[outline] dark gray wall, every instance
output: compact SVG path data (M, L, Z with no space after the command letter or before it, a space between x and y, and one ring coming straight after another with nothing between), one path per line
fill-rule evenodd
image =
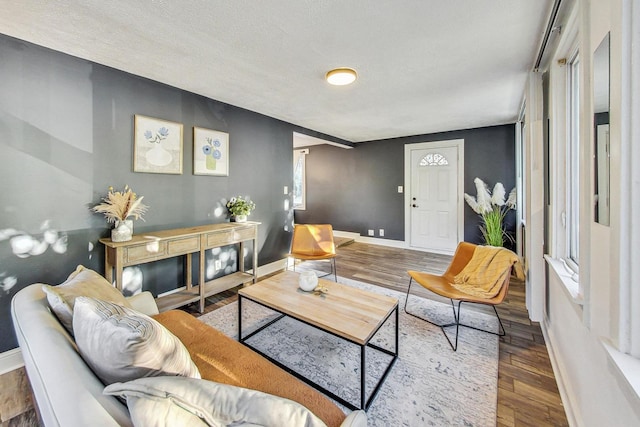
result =
M104 250L98 239L110 234L103 217L90 211L111 186L121 188L128 183L151 207L144 221L135 222L135 233L154 230L227 221L222 204L226 198L239 194L250 196L258 206L249 219L262 222L259 231L259 265L281 259L289 248L292 211L285 211L284 186L292 187L292 131L296 131L349 145L344 141L113 69L0 35L0 294L0 352L16 347L10 314L10 300L17 291L34 282L60 284L79 263L104 273ZM329 146L312 147L308 160L308 211L296 213L298 222L331 222L336 229L366 234L367 228L385 228L387 239L404 239L403 195L397 193L397 185L403 185L404 144L458 138L465 138L465 191L474 193L473 178L478 175L488 182L502 181L510 189L514 181L513 125L496 127L363 143L351 151ZM133 129L134 113L184 123L183 147L183 175L133 173L132 169ZM230 177L194 176L192 172L192 129L194 125L230 133ZM173 259L143 265L132 271L131 292L141 283L155 294L174 288L181 280L183 269L182 260ZM467 207L465 213L465 240L477 241L477 216ZM227 271L235 270L237 255L232 248L224 249ZM210 252L206 263L213 260Z
M135 221L135 233L139 232L228 221L222 204L225 199L238 194L250 196L258 206L249 219L262 222L259 228L259 265L283 258L289 247L292 211L285 211L284 185L292 189L292 132L305 130L293 125L168 86L0 35L0 192L2 200L0 212L0 352L16 347L10 314L10 300L18 290L34 282L61 284L79 263L104 274L104 249L97 239L111 234L103 216L89 211L104 196L109 186L120 188L130 185L150 207L145 222ZM134 113L182 123L184 127L183 144L184 154L182 175L136 173L132 172L133 126ZM230 138L230 172L228 177L196 176L192 174L192 126L229 132ZM130 293L141 283L155 294L172 289L182 280L183 262L178 258L143 265L133 271ZM237 256L233 248L226 248L222 257L228 272L236 270ZM194 258L194 274L199 265ZM207 264L213 259L209 251Z
M515 125L498 126L360 143L356 144L354 149L348 150L328 145L310 147L310 153L306 156L307 178L307 210L296 210L295 215L296 222L303 223L325 222L333 224L334 229L359 233L366 237L368 229L374 229L378 236L378 229L383 228L387 239L404 240L404 194L397 193L397 187L404 184L404 144L428 142L455 139L464 139L465 160L464 181L464 192L476 196L474 178L479 177L492 186L497 182L503 183L508 193L515 185ZM464 240L481 243L481 235L478 228L479 218L465 202L464 227ZM515 216L512 210L507 217L507 229L513 232Z

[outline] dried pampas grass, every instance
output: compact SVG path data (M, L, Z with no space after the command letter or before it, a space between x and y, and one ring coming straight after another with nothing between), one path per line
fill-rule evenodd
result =
M109 191L107 197L103 198L103 203L99 204L92 208L93 211L104 215L108 223L114 223L118 221L122 221L130 217L143 220L142 215L147 212L148 207L142 203L143 196L138 197L127 184L123 191L114 191L113 187L109 187Z

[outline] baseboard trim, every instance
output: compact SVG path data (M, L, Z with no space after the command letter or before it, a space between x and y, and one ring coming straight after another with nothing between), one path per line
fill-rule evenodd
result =
M408 248L405 242L396 240L386 239L377 238L364 236L360 236L356 241L358 242L377 245L397 248L401 248L405 249Z
M24 361L21 352L20 348L17 348L0 353L0 375L7 373L20 368L24 365Z
M333 230L333 234L335 237L350 238L354 239L355 240L359 238L360 237L359 233L343 231L335 230Z
M287 267L289 258L284 258L258 267L258 276L259 278L276 272L285 270ZM253 273L253 270L249 270L248 273Z
M557 358L553 342L553 334L549 331L545 319L540 324L555 377L569 426L571 427L585 425L580 421L580 423L573 409L576 400L575 395L570 385L565 380L564 370L562 361Z
M396 240L377 238L373 237L363 236L358 233L334 230L334 236L339 237L347 238L351 238L358 242L378 245L399 248L407 248L406 242Z

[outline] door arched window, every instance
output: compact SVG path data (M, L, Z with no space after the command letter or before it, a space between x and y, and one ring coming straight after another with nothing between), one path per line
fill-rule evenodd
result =
M442 166L450 164L444 155L437 153L429 153L422 158L419 163L420 166Z

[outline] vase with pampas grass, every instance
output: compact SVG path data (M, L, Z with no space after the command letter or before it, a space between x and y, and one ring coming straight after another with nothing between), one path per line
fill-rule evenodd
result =
M142 203L143 196L138 197L136 193L127 185L122 191L115 191L113 187L109 187L108 195L102 199L103 203L98 204L91 209L95 212L103 213L108 223L114 223L115 227L112 229L111 236L113 242L124 242L132 239L133 231L133 219L143 219L142 215L147 211L148 207Z

